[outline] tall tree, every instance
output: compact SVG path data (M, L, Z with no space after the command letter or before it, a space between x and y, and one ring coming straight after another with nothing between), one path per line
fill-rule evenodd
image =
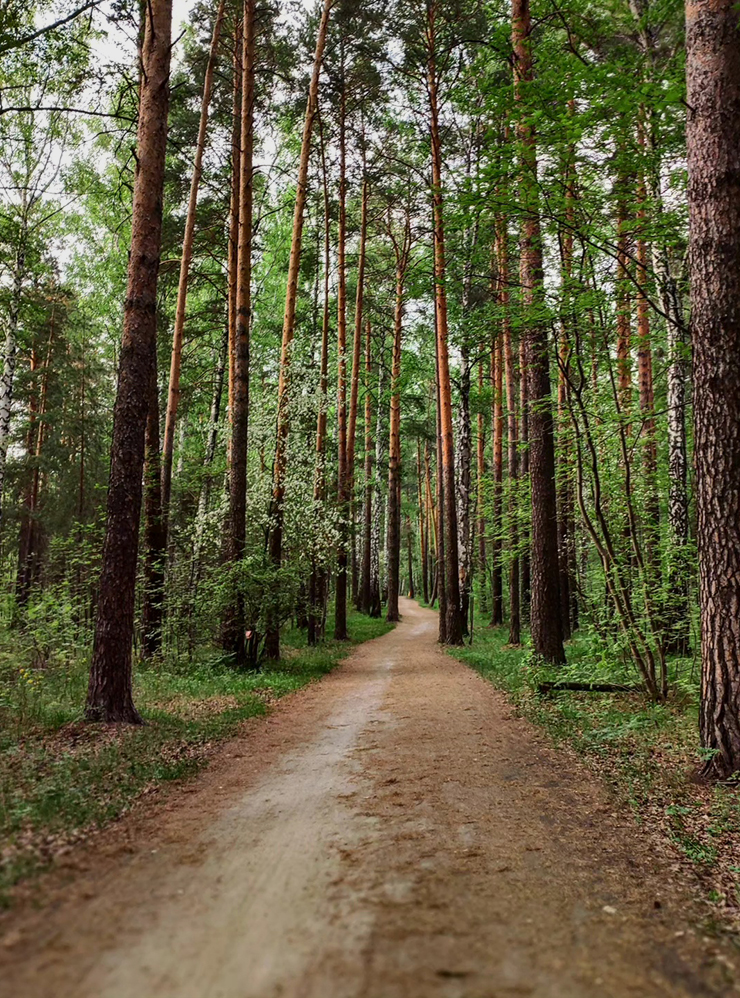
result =
M520 278L527 325L525 336L528 384L530 472L532 504L531 566L532 580L531 629L534 651L548 661L558 663L565 662L560 611L553 418L552 414L547 326L542 315L543 297L543 268L537 173L536 136L527 105L533 81L532 30L529 0L512 0L512 43L514 55L515 96L519 105L517 131L520 154L520 197L524 213L522 225Z
M106 522L93 653L85 714L88 720L140 723L141 719L135 707L132 692L132 650L134 607L145 434L156 348L156 299L161 243L171 44L172 0L153 0L141 9L144 25L141 53L141 73L136 168L133 197L131 244L113 432Z
M691 327L694 350L696 471L702 644L702 677L700 727L702 744L707 753L706 773L722 779L740 770L740 267L740 34L737 6L732 0L707 0L686 5L687 85L691 287Z

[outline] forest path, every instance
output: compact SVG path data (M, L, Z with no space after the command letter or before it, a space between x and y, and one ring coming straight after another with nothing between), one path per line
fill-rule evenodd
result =
M404 599L402 623L391 633L357 648L339 670L287 700L228 746L200 778L168 797L166 805L90 851L85 865L41 912L22 916L0 961L0 993L15 998L381 998L638 998L735 994L706 943L691 931L667 862L653 856L628 819L622 819L572 755L554 749L527 723L515 717L502 694L436 646L437 616Z

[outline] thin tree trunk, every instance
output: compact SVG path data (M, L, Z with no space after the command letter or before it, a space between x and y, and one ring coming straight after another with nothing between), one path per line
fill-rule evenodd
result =
M132 696L132 645L145 435L156 352L156 297L161 245L162 207L169 98L172 0L152 0L142 9L145 22L142 55L139 116L127 292L124 307L124 324L114 416L110 479L95 636L88 691L86 713L87 720L141 723Z
M328 391L328 350L330 317L329 313L330 299L329 287L330 275L330 213L325 145L322 121L319 116L320 149L324 214L323 304L322 326L320 354L319 395L317 411L316 454L314 481L314 501L317 505L326 499L325 469ZM308 644L315 645L323 636L323 626L326 583L326 570L319 562L319 553L315 548L312 552L312 566L309 584L308 613Z
M471 523L471 487L472 441L470 402L471 368L468 349L464 345L461 351L462 362L460 376L460 387L458 413L457 455L455 464L457 476L456 488L457 506L458 545L461 614L464 633L467 633L472 566Z
M482 407L479 403L477 418L476 464L477 482L477 515L478 557L477 571L479 580L479 598L480 612L482 616L487 614L489 606L487 596L487 546L485 504L485 419ZM479 400L483 398L484 382L484 366L485 348L482 342L479 346L480 359L478 365L478 390Z
M434 257L436 336L440 424L441 476L442 500L440 511L445 533L444 544L444 563L441 567L445 572L444 598L446 620L441 638L446 644L457 645L462 643L464 622L461 611L459 580L457 514L455 500L455 466L451 384L449 367L445 245L442 179L442 153L438 101L438 82L436 62L436 4L429 9L427 30L428 44L428 90L430 119L433 201Z
M234 330L233 390L231 419L232 423L229 478L229 528L228 559L234 565L244 558L246 535L246 519L250 353L252 252L253 228L253 168L256 28L256 0L244 0L243 13L241 65L242 69L241 98L238 233ZM244 665L246 660L244 608L241 596L236 594L226 613L222 629L223 646L235 655L237 665Z
M429 594L427 541L422 483L421 450L420 442L417 438L417 499L419 510L419 539L423 597L425 603L429 603Z
M400 412L401 406L399 388L403 326L404 287L411 243L410 215L407 215L402 245L392 236L396 257L396 291L394 317L394 332L392 350L390 416L389 427L389 468L387 536L388 542L387 572L388 580L388 595L386 619L391 623L400 620L398 604L400 581L401 513L401 465Z
M381 331L381 341L379 350L378 381L378 395L375 438L376 442L375 465L376 470L373 493L373 510L371 560L370 616L376 618L381 617L382 605L380 551L382 497L380 471L383 465L384 457L383 444L384 440L383 427L383 408L382 404L385 382L384 349L384 339Z
M302 138L287 285L282 337L278 391L278 410L271 510L272 523L269 541L269 555L272 566L277 570L282 566L282 551L287 443L290 423L289 402L289 390L291 347L294 336L303 227L306 201L311 138L314 121L318 112L318 97L319 79L332 0L325 0L318 32ZM268 658L277 659L280 653L279 621L274 620L269 623L265 641L264 651Z
M706 774L723 779L740 770L740 271L737 264L740 254L740 134L740 36L736 4L730 0L716 0L706 4L687 3L687 80L691 287L691 324L694 352L694 407L702 659L700 726L702 745L709 755L705 767Z
M530 466L532 525L531 556L532 578L531 628L533 647L536 653L551 663L565 662L560 612L553 418L551 408L548 339L547 328L537 313L544 293L543 279L542 242L540 229L535 132L523 105L523 91L533 79L531 25L529 0L512 0L512 35L516 96L521 109L517 129L521 153L521 197L526 213L522 228L521 257L521 280L524 306L528 313L528 327L525 334L530 424Z
M166 548L170 505L175 430L180 393L180 380L182 360L183 336L185 322L189 279L193 253L197 200L202 170L214 73L221 30L225 9L225 0L221 0L215 19L209 56L205 73L199 125L184 232L173 335L167 407L165 421L161 474L162 506L162 534Z
M371 388L372 368L372 338L370 321L367 319L366 326L365 370L364 388L365 392L364 417L365 430L364 451L364 506L363 529L363 552L361 578L360 607L367 614L371 609L371 573L372 551L373 475L372 396Z
M518 467L519 449L517 417L517 401L519 393L519 387L512 343L511 326L507 316L509 297L507 290L501 301L504 312L503 335L503 348L506 382L508 422L508 473L509 497L508 502L509 524L509 644L519 646L521 639L521 620L520 597L518 506ZM504 273L508 283L508 266Z
M338 370L337 385L338 473L339 537L337 559L337 574L335 584L335 616L334 637L336 641L348 639L347 618L347 580L349 525L349 489L347 405L347 373L346 296L346 125L344 67L344 46L340 41L341 87L339 118L339 209L337 251L337 356Z
M362 190L360 240L357 270L357 282L354 323L353 351L350 388L350 400L347 439L347 484L351 531L352 557L352 592L356 603L358 598L358 578L354 527L356 434L358 410L363 320L363 303L365 272L367 221L368 183L365 177Z
M409 599L415 599L415 593L413 569L412 529L410 515L407 514L406 520L407 532L407 554L408 576L408 583L407 594Z
M10 430L17 351L17 338L20 316L21 300L25 267L25 230L21 236L14 263L13 284L8 314L5 342L3 349L3 369L0 378L0 512L2 507L2 500L5 478L7 454L10 437Z
M492 558L492 605L491 624L497 626L503 624L503 577L501 561L501 532L503 516L503 434L504 430L503 407L503 379L502 328L495 331L491 348L492 418L492 438L494 494ZM508 301L508 290L504 292L505 285L508 280L508 253L507 236L503 219L500 215L496 223L496 248L498 281L497 296L500 304L505 292ZM508 308L504 308L502 323L508 323Z

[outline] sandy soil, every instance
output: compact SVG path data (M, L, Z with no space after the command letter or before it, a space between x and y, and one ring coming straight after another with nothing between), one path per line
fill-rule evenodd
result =
M268 718L251 722L200 778L167 796L165 802L121 823L43 883L43 905L25 904L0 925L0 994L20 998L610 998L737 995L727 954L692 928L697 913L663 858L651 854L650 843L589 778L572 754L555 750L486 682L436 647L436 615L403 600L403 621L394 631L357 649L343 667L315 685L283 701Z

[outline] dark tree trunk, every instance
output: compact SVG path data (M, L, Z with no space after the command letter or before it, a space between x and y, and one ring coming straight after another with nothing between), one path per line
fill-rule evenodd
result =
M141 719L134 706L132 691L132 646L145 436L156 350L156 297L161 246L162 206L168 117L172 0L153 0L142 9L145 21L141 56L142 60L139 116L127 290L114 419L105 533L94 644L85 714L88 720L140 723Z
M247 464L249 401L252 251L253 227L253 172L256 18L256 0L245 0L243 7L241 110L240 134L241 150L239 173L238 236L235 306L231 452L229 482L229 517L230 535L228 549L229 560L236 565L244 556L246 537ZM235 654L238 666L246 663L244 608L241 597L237 596L223 625L224 647Z
M705 766L707 774L724 779L740 769L740 266L740 34L736 4L730 0L687 4L687 80L691 287L691 325L694 350L695 396L695 448L702 643L702 676L700 724L702 747L712 753Z
M371 325L369 319L366 324L365 375L364 389L365 393L364 416L365 427L364 456L364 500L363 523L363 547L360 594L360 607L363 612L370 613L372 601L371 586L373 495L373 453L374 447L372 431L372 393L371 389L372 367L372 346Z
M494 493L492 559L491 573L492 579L492 601L491 624L497 626L503 624L503 575L501 561L501 530L503 518L503 412L502 341L501 330L496 330L491 347L492 413L492 438ZM505 279L499 274L499 302L501 293L501 282ZM499 256L499 263L504 262L507 254L503 253L504 261Z
M525 339L529 417L530 470L532 525L531 548L532 589L530 623L534 651L547 661L558 664L565 661L560 610L554 443L547 328L538 314L544 291L535 136L526 108L522 106L522 92L533 78L531 26L529 0L512 0L513 41L516 93L520 107L518 129L521 152L521 198L526 212L522 226L521 247L521 279L524 309L528 312Z
M444 595L445 609L444 642L451 645L460 645L463 639L464 620L461 611L459 577L457 515L455 499L455 466L451 384L449 367L445 243L442 180L442 152L438 100L438 77L436 63L436 6L432 5L428 13L427 37L428 45L428 85L431 143L434 252L435 301L438 390L438 407L440 415L441 489L440 517L445 531L442 568L445 573Z

